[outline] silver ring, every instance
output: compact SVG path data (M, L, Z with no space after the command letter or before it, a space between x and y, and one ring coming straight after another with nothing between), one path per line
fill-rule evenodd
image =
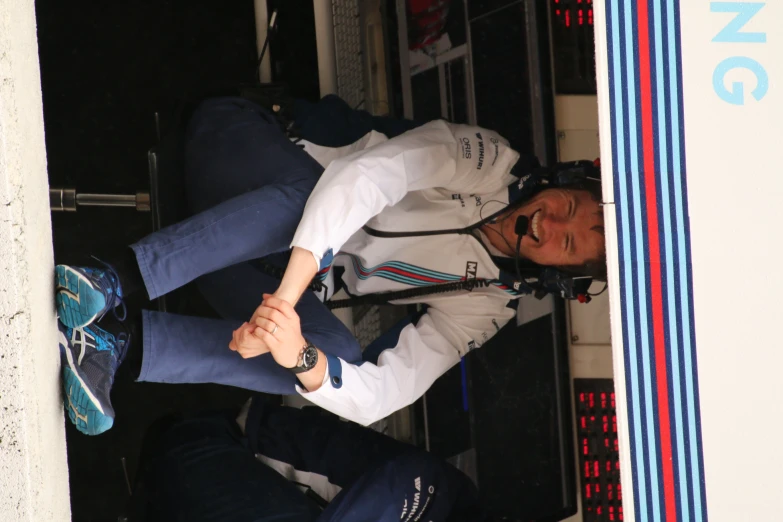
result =
M273 330L270 332L273 336L275 334L279 327L280 326L275 323L272 323L276 325L275 326Z

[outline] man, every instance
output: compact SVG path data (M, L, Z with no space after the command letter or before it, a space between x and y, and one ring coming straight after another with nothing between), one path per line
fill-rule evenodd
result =
M141 479L134 489L130 521L264 521L388 521L477 522L488 519L479 503L476 488L468 477L447 463L422 450L353 423L347 423L316 408L298 409L273 405L257 397L237 420L224 413L204 415L169 423L151 431L145 440L139 475Z
M57 267L57 304L61 321L69 415L80 430L96 435L113 423L109 394L114 371L123 358L127 343L91 324L121 303L123 295L138 288L153 299L198 278L201 290L224 321L144 311L141 328L143 358L130 352L141 381L177 383L216 382L269 393L299 393L318 406L366 426L415 401L441 375L470 350L480 346L515 315L514 301L525 293L516 275L500 267L517 254L532 263L585 273L604 263L604 244L599 182L586 189L548 189L525 201L520 199L518 171L524 173L532 161L511 149L502 137L483 128L433 121L392 137L370 129L358 140L337 149L309 143L292 144L269 112L242 98L218 98L203 103L192 117L185 150L187 190L194 216L135 243L124 260L117 260L120 274L109 268ZM335 266L344 269L341 281L351 295L408 290L441 283L457 283L450 291L407 297L396 294L395 304L423 303L427 312L400 331L398 343L382 353L375 364L363 361L357 341L322 303L335 293ZM256 269L254 260L290 254L282 282ZM83 337L103 339L113 355L84 346ZM327 288L319 295L306 290L316 274ZM103 359L100 372L86 369L92 353Z

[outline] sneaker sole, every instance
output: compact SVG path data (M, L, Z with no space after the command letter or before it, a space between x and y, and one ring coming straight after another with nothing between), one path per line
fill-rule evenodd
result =
M113 426L113 419L105 415L96 407L78 375L71 368L65 367L63 374L63 383L65 398L65 406L71 421L80 432L90 436L102 434Z
M66 338L61 334L60 344L64 347L65 362L68 364L63 366L63 377L62 381L65 400L65 406L70 419L79 431L88 435L97 435L106 431L113 426L113 418L105 414L103 408L100 403L84 382L75 366L72 352L68 347Z
M103 293L95 287L89 279L79 272L66 265L57 265L55 269L56 303L58 315L61 322L67 326L74 328L90 325L107 304Z

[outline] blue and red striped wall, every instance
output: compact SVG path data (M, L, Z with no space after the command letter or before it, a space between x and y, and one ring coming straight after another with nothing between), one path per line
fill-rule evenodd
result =
M623 355L624 364L635 519L639 521L707 521L701 434L693 305L690 242L685 154L679 4L677 0L607 0L604 6L608 62L613 182L618 236Z

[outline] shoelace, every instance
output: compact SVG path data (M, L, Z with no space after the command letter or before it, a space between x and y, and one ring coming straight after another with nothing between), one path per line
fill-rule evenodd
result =
M117 354L118 362L121 364L124 360L129 348L131 340L131 334L125 330L117 334L115 338L117 343L119 353Z
M114 301L110 306L111 311L116 319L121 322L124 322L127 317L127 309L123 299L119 294L120 286L120 278L113 266L94 256L92 256L95 260L104 265L109 276L108 278ZM99 320L103 318L108 310L105 310L97 320ZM121 308L122 316L118 315L117 308Z

